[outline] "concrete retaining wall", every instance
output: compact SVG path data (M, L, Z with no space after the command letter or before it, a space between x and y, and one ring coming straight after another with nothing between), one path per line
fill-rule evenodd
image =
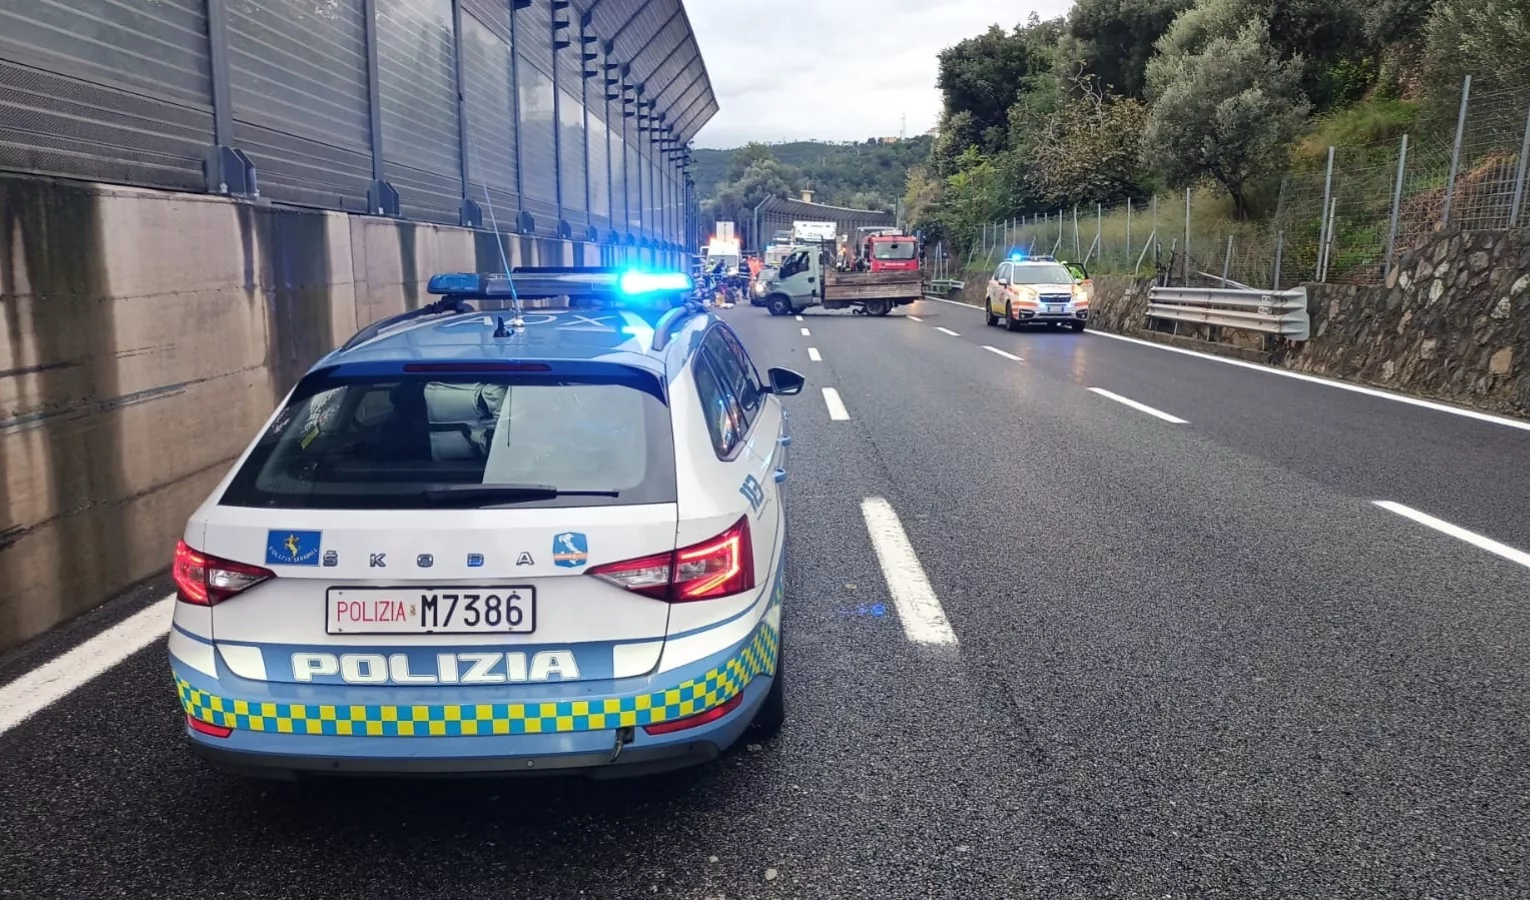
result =
M501 250L493 233L329 212L283 209L210 197L0 176L0 650L12 646L165 569L188 514L207 494L309 364L367 323L421 305L429 276L438 271L499 269ZM623 258L656 263L651 251L507 236L502 243L512 265L614 264Z

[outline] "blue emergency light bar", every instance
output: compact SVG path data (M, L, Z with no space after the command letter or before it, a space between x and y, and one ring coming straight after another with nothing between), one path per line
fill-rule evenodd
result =
M619 287L622 292L629 295L639 295L660 292L689 292L692 287L691 279L685 273L673 272L655 273L636 271L627 271L620 276Z
M616 302L629 298L650 302L673 301L691 293L692 281L684 273L580 267L521 267L513 270L508 276L503 273L442 273L433 276L428 282L427 293L463 299L542 299L565 296L571 299Z

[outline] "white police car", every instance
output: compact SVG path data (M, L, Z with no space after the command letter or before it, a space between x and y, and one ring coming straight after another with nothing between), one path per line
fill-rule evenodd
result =
M775 368L762 380L733 331L683 296L688 278L584 269L519 269L511 276L445 275L431 280L438 303L370 326L313 366L187 526L172 568L179 593L169 645L171 664L193 747L216 764L254 774L338 773L650 772L714 758L751 727L774 730L784 719L780 648L784 528L780 489L790 437L780 397L801 392L802 375ZM502 305L512 286L520 298L569 296L566 311L474 311L467 301Z

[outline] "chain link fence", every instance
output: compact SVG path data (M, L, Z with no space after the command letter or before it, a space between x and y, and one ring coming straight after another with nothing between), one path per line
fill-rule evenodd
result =
M1088 206L1050 210L983 226L965 261L969 270L990 267L1013 252L1051 255L1082 263L1093 273L1155 275L1171 283L1283 288L1306 282L1381 283L1398 255L1425 235L1444 230L1483 231L1522 227L1525 223L1527 164L1530 159L1530 95L1516 90L1473 91L1470 77L1464 79L1454 115L1421 122L1398 140L1324 148L1320 163L1300 159L1281 182L1273 215L1261 221L1235 219L1227 193L1211 185L1134 200L1114 207Z

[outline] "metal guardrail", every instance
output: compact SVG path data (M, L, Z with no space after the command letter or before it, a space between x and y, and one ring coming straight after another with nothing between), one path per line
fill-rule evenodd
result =
M937 279L929 282L929 290L933 293L950 293L962 290L965 286L963 281L952 279Z
M1291 340L1306 341L1311 336L1306 287L1281 292L1214 288L1154 287L1150 289L1147 317L1197 324L1205 324L1277 335Z

